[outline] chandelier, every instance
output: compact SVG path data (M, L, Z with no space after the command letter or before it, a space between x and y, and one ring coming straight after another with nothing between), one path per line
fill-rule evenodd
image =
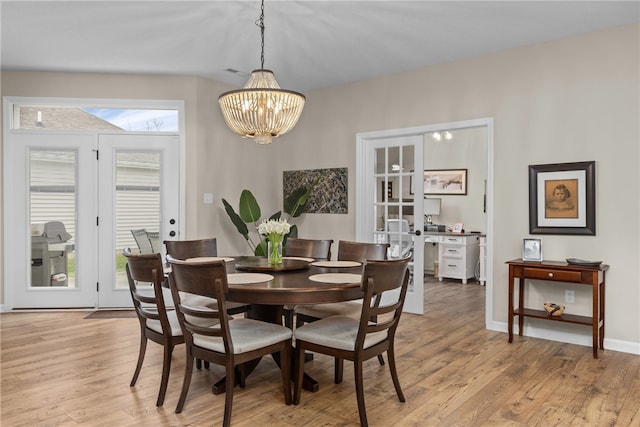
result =
M252 72L244 88L224 93L220 95L218 100L227 126L234 132L243 137L254 139L257 144L271 144L272 139L291 130L297 123L305 103L305 96L298 92L280 89L273 72L264 68L264 0L262 0L260 17L256 23L261 29L261 68Z

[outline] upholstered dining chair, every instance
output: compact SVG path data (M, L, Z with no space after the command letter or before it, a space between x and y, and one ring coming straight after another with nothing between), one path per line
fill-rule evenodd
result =
M291 238L286 239L285 252L285 256L311 258L317 261L324 260L329 260L331 257L331 247L333 243L333 240L325 239L313 239Z
M162 288L164 276L162 259L160 253L150 254L132 254L129 249L125 249L123 253L127 260L126 271L129 287L134 307L140 326L140 345L137 365L130 386L135 386L143 364L148 339L163 346L163 364L160 388L157 399L156 406L162 406L166 393L170 370L172 353L175 346L184 342L184 338L175 311L166 309Z
M217 257L217 238L203 238L205 239L185 240L165 240L164 243L166 249L166 253L171 255L174 259L185 260L190 258L203 257Z
M328 317L338 315L343 315L355 317L360 316L362 300L357 300L334 303L330 303L307 305L299 305L295 307L296 327ZM355 261L363 263L368 260L387 260L388 252L390 247L389 243L380 243L358 242L341 240L338 244L338 253L337 257L339 261ZM343 369L343 363L341 359L335 358L334 382L338 383L342 381ZM379 354L378 360L381 365L384 365L383 355Z
M300 305L295 307L296 321L296 326L311 322L334 315L345 315L358 316L361 309L361 300L335 303L318 304L308 305ZM367 260L386 260L390 243L374 243L346 241L342 240L338 244L338 250L337 259L340 261L352 261L363 262Z
M405 398L397 375L394 346L395 335L402 311L407 291L409 278L408 259L381 261L366 261L363 272L361 286L364 293L364 297L359 318L347 316L333 316L307 324L295 330L295 357L297 369L294 375L294 404L300 404L302 381L304 370L304 354L305 350L329 355L341 360L347 359L353 361L356 393L360 423L363 427L368 425L365 405L363 379L363 361L367 360L386 352L391 376L398 399L404 403ZM385 292L399 290L395 298L383 299Z
M292 257L301 257L314 259L316 261L323 261L331 259L331 247L334 241L330 239L313 239L289 238L286 240L285 251L285 256ZM283 309L284 320L287 327L292 328L295 311L295 306L285 306Z
M285 401L287 405L291 404L291 375L290 370L292 333L290 329L280 325L246 318L230 318L227 312L225 296L228 290L228 283L225 265L223 260L194 263L177 260L168 255L167 259L171 266L169 281L172 295L180 324L184 332L187 356L184 381L175 412L180 413L183 409L190 384L194 358L200 359L224 366L226 374L225 385L225 405L223 426L230 426L232 409L236 366L272 353L280 353L280 361ZM217 304L215 308L203 306L197 307L186 305L182 295L189 294L204 296L214 294ZM214 319L218 322L214 325L202 326L203 322ZM244 379L240 377L240 385L244 386Z
M192 258L207 257L217 257L217 238L203 238L205 239L183 240L165 240L164 243L166 249L166 253L175 259L182 260L187 260ZM231 314L245 313L248 309L248 305L234 302L227 302L227 308ZM199 302L195 303L191 301L191 305L209 305L215 308L218 303L212 298L203 297L206 301L203 303Z

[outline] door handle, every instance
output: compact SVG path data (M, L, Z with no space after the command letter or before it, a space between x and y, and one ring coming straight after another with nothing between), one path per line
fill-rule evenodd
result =
M421 234L421 230L418 229L417 228L414 232L416 236L420 236Z
M176 234L176 232L174 231L170 231L169 234L170 237L174 237Z

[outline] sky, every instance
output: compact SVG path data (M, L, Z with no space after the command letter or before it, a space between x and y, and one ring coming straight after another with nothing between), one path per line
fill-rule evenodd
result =
M156 110L122 109L91 108L84 108L83 110L115 125L127 131L158 132L178 132L178 110Z

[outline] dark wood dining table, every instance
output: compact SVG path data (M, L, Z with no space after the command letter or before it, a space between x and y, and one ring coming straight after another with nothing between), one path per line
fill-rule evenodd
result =
M227 274L256 272L271 275L273 279L261 282L237 284L230 283L227 295L227 300L251 305L247 317L274 323L282 324L284 306L289 305L311 304L339 302L359 299L363 297L359 281L351 283L338 284L321 282L310 279L313 275L331 273L343 273L362 274L362 265L351 267L329 267L315 266L311 262L295 258L284 258L282 264L278 266L270 266L266 257L244 256L232 256L233 261L227 262ZM306 390L314 392L318 390L318 383L312 378L306 374L303 380L303 386ZM224 392L224 378L213 385L213 392L217 394ZM245 367L246 376L258 365L259 359ZM273 354L274 359L279 367L279 354Z

